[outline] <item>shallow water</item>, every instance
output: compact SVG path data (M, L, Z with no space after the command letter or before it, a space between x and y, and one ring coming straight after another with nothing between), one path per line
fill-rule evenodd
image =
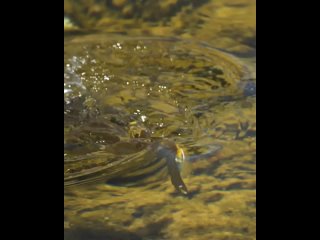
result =
M160 16L151 27L150 18L140 22L141 27L127 28L127 34L115 34L99 28L100 33L90 34L66 32L64 41L65 155L65 170L64 218L65 239L255 239L255 198L256 128L255 46L244 47L244 37L237 31L238 37L233 44L225 40L234 25L223 22L221 12L251 10L252 1L227 1L222 6L220 1L210 1L192 9L191 16L198 16L210 7L217 6L202 26L193 34L191 26L175 36L164 34L150 34L162 21ZM165 163L148 164L159 156L151 144L168 141L183 150L185 157L183 163L177 163L183 180L189 191L188 198L177 191L172 184ZM204 38L203 27L215 19L219 27L225 26L224 37L213 25ZM114 16L120 27L124 17L119 14ZM143 27L150 29L144 37L138 36ZM173 14L169 21L180 15L182 10ZM247 31L243 35L253 39ZM185 34L199 36L192 39ZM216 31L217 36L212 37L212 31Z

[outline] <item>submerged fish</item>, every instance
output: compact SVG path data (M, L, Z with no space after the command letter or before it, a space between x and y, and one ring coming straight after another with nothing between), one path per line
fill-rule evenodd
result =
M132 185L145 184L154 181L159 181L161 173L164 169L169 174L172 183L176 190L185 195L188 195L188 190L181 177L177 161L177 158L181 158L180 149L173 141L164 139L148 143L140 141L135 141L123 143L123 147L125 146L128 148L134 149L138 152L132 154L128 154L123 156L110 156L102 151L76 158L70 159L65 159L65 167L66 164L64 182L65 186L100 180L103 180L111 184L125 184Z

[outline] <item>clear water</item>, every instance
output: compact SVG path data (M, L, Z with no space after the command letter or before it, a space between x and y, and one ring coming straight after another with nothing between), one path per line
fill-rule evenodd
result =
M183 14L188 6L180 7L165 20L165 15L155 20L141 17L152 5L141 9L137 16L129 18L122 16L122 7L113 8L112 24L110 28L101 27L103 15L92 20L87 28L82 23L77 30L65 31L64 51L65 149L65 174L64 218L65 239L255 239L256 181L255 177L256 147L255 27L252 16L244 14L252 11L255 4L250 1L204 1L202 5L190 7L189 19L200 17L206 19L195 28ZM188 197L180 193L172 184L166 161L155 146L166 146L165 156L175 155L182 179L188 189ZM89 33L88 28L96 28L99 33ZM185 27L178 24L181 19L185 19ZM164 21L171 23L163 26ZM238 22L242 27L236 28ZM118 31L113 30L117 25ZM169 145L162 144L169 141Z

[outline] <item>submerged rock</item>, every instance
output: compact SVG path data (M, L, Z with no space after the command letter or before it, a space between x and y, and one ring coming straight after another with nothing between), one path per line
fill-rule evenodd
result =
M65 237L80 239L84 236L99 237L122 237L150 239L228 239L245 239L244 235L255 236L255 209L246 203L255 201L255 95L247 92L247 82L252 82L247 69L240 60L204 44L174 39L150 38L132 38L120 36L100 35L89 35L78 37L65 37L65 130ZM181 163L175 160L179 156L186 159ZM187 194L189 198L181 197Z

